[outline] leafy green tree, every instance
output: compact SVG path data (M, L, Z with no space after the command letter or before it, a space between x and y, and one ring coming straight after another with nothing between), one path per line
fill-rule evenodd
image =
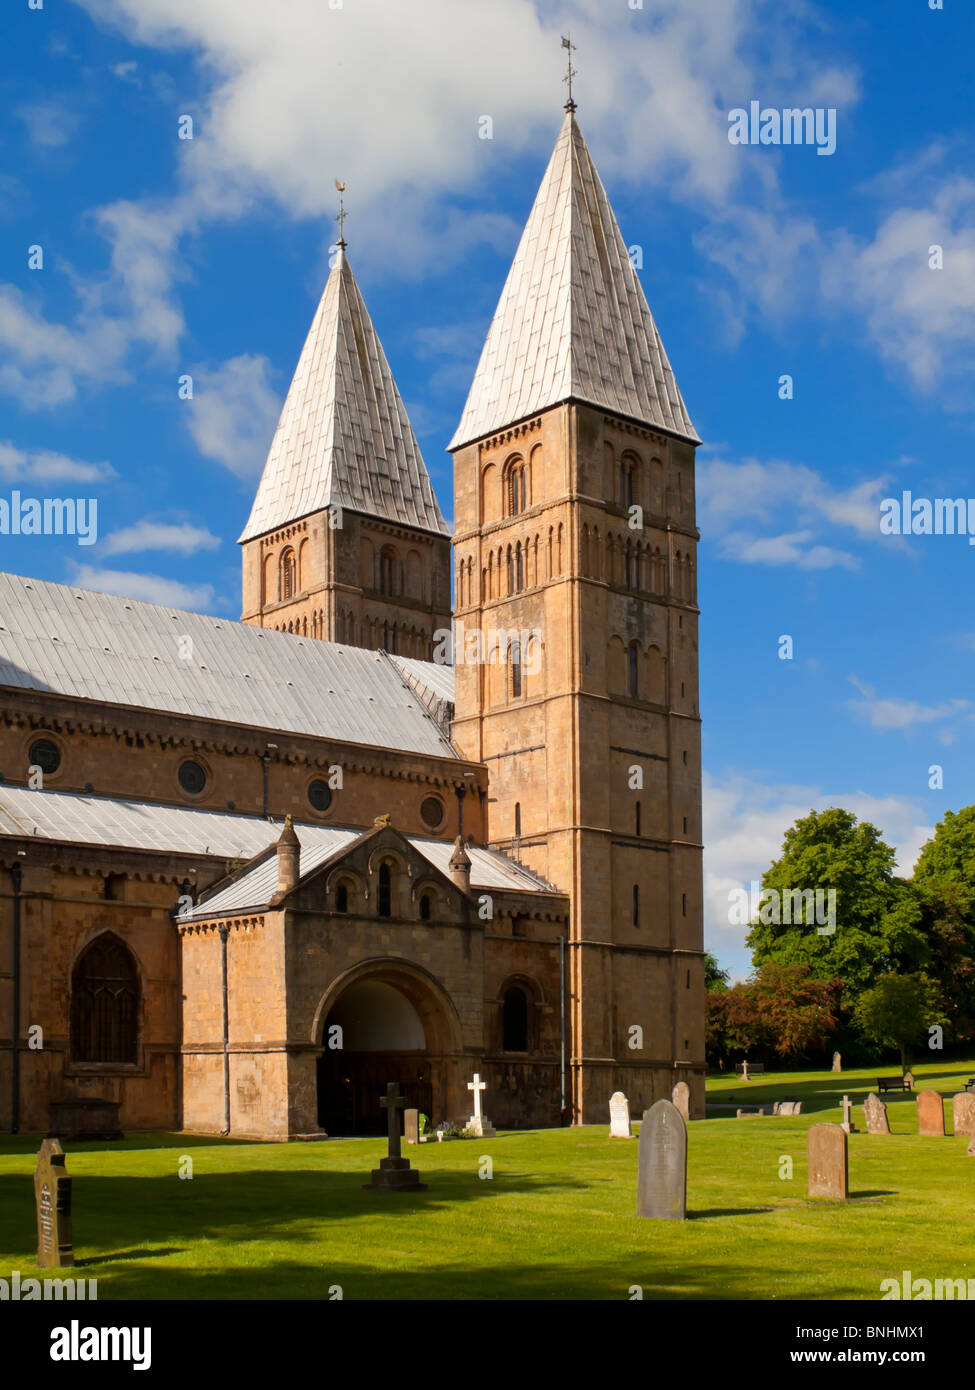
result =
M919 1042L930 1026L946 1023L941 992L936 982L923 973L900 975L892 972L881 976L871 988L864 992L854 1008L854 1021L865 1036L884 1046L896 1046L900 1053L902 1071L907 1069L907 1045Z
M771 963L808 966L814 978L843 981L841 1004L849 1009L880 975L901 968L915 968L926 963L928 951L920 925L921 909L911 885L894 876L895 851L883 841L875 826L840 808L830 808L799 819L785 833L782 856L772 863L762 879L763 896L769 895L747 937L756 967ZM812 895L817 891L835 890L835 929L814 919ZM796 921L786 922L785 902Z
M704 961L705 987L707 991L724 990L728 988L730 977L730 971L721 969L717 957L712 953L706 951Z
M936 884L943 888L951 887L970 910L975 900L975 805L964 808L956 813L948 811L941 822L937 824L934 837L923 846L914 871L914 883L920 886Z
M939 983L943 997L948 1029L953 1042L975 1038L975 806L969 806L956 813L948 812L936 828L935 835L923 848L915 869L914 883L921 910L921 927L929 952L926 970Z

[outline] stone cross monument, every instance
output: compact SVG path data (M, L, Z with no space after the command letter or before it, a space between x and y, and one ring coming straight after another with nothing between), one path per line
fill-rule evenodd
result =
M481 1094L486 1088L486 1083L481 1080L479 1074L475 1073L472 1082L467 1083L467 1089L473 1092L473 1103L474 1113L469 1119L465 1130L477 1137L494 1137L496 1131L481 1110Z
M419 1174L401 1154L401 1125L399 1111L406 1108L407 1098L400 1095L398 1083L390 1082L386 1088L386 1094L381 1100L381 1106L387 1110L388 1126L388 1156L380 1160L379 1168L371 1172L372 1181L364 1186L365 1190L411 1191L426 1190L426 1185L419 1182Z

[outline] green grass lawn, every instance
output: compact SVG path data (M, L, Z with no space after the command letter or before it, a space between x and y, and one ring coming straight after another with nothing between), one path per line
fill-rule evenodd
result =
M607 1124L405 1148L430 1188L412 1196L362 1191L385 1145L374 1139L273 1145L143 1134L118 1143L68 1144L78 1276L97 1278L99 1298L219 1299L328 1298L331 1285L341 1285L345 1299L626 1299L631 1285L642 1285L645 1298L878 1299L881 1280L911 1269L914 1278L975 1278L975 1255L967 1236L975 1184L975 1158L966 1158L967 1137L918 1138L913 1098L889 1097L893 1135L850 1137L851 1201L841 1204L806 1199L806 1130L816 1120L840 1120L839 1099L845 1091L858 1103L887 1068L859 1072L775 1074L743 1085L737 1078L709 1078L709 1098L756 1104L788 1096L801 1097L806 1112L799 1119L716 1117L689 1125L688 1222L649 1221L635 1218L637 1142L607 1139ZM38 1137L0 1138L0 1277L36 1275L32 1173ZM915 1067L916 1084L953 1094L975 1063ZM193 1158L193 1179L177 1176L182 1154ZM493 1158L493 1178L478 1177L481 1155ZM786 1156L793 1160L792 1180L780 1178Z

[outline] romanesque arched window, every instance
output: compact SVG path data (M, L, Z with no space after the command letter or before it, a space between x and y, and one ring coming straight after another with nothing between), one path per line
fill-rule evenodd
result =
M70 1030L72 1060L76 1062L129 1064L137 1062L138 1009L140 994L139 977L134 957L126 945L114 934L106 932L96 938L79 957L72 972Z
M429 921L431 917L432 900L429 893L425 893L421 895L419 906L420 910L420 919L424 921Z
M380 592L385 595L394 595L395 566L395 553L390 547L386 547L380 552L379 565Z
M504 477L504 487L505 515L517 515L525 510L527 503L526 474L523 460L519 458L511 461L506 467Z
M522 655L519 638L511 642L509 650L510 692L512 698L520 698L522 694Z
M296 563L294 550L288 546L282 553L279 568L279 598L283 600L292 597L296 591Z
M379 916L388 917L392 915L392 879L390 865L384 862L379 866L378 879L377 912Z
M639 650L637 642L632 642L628 649L628 692L631 698L637 698L639 694Z
M518 986L511 986L504 994L502 1005L502 1050L506 1052L528 1052L528 999L524 989Z

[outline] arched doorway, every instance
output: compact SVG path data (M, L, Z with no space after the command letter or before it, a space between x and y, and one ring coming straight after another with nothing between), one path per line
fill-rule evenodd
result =
M419 968L377 963L352 971L335 983L320 1006L322 1052L318 1064L318 1123L330 1136L386 1134L387 1117L379 1102L389 1082L397 1082L409 1105L427 1115L432 1124L447 1116L447 1054L455 1051L460 1038L451 1004Z

